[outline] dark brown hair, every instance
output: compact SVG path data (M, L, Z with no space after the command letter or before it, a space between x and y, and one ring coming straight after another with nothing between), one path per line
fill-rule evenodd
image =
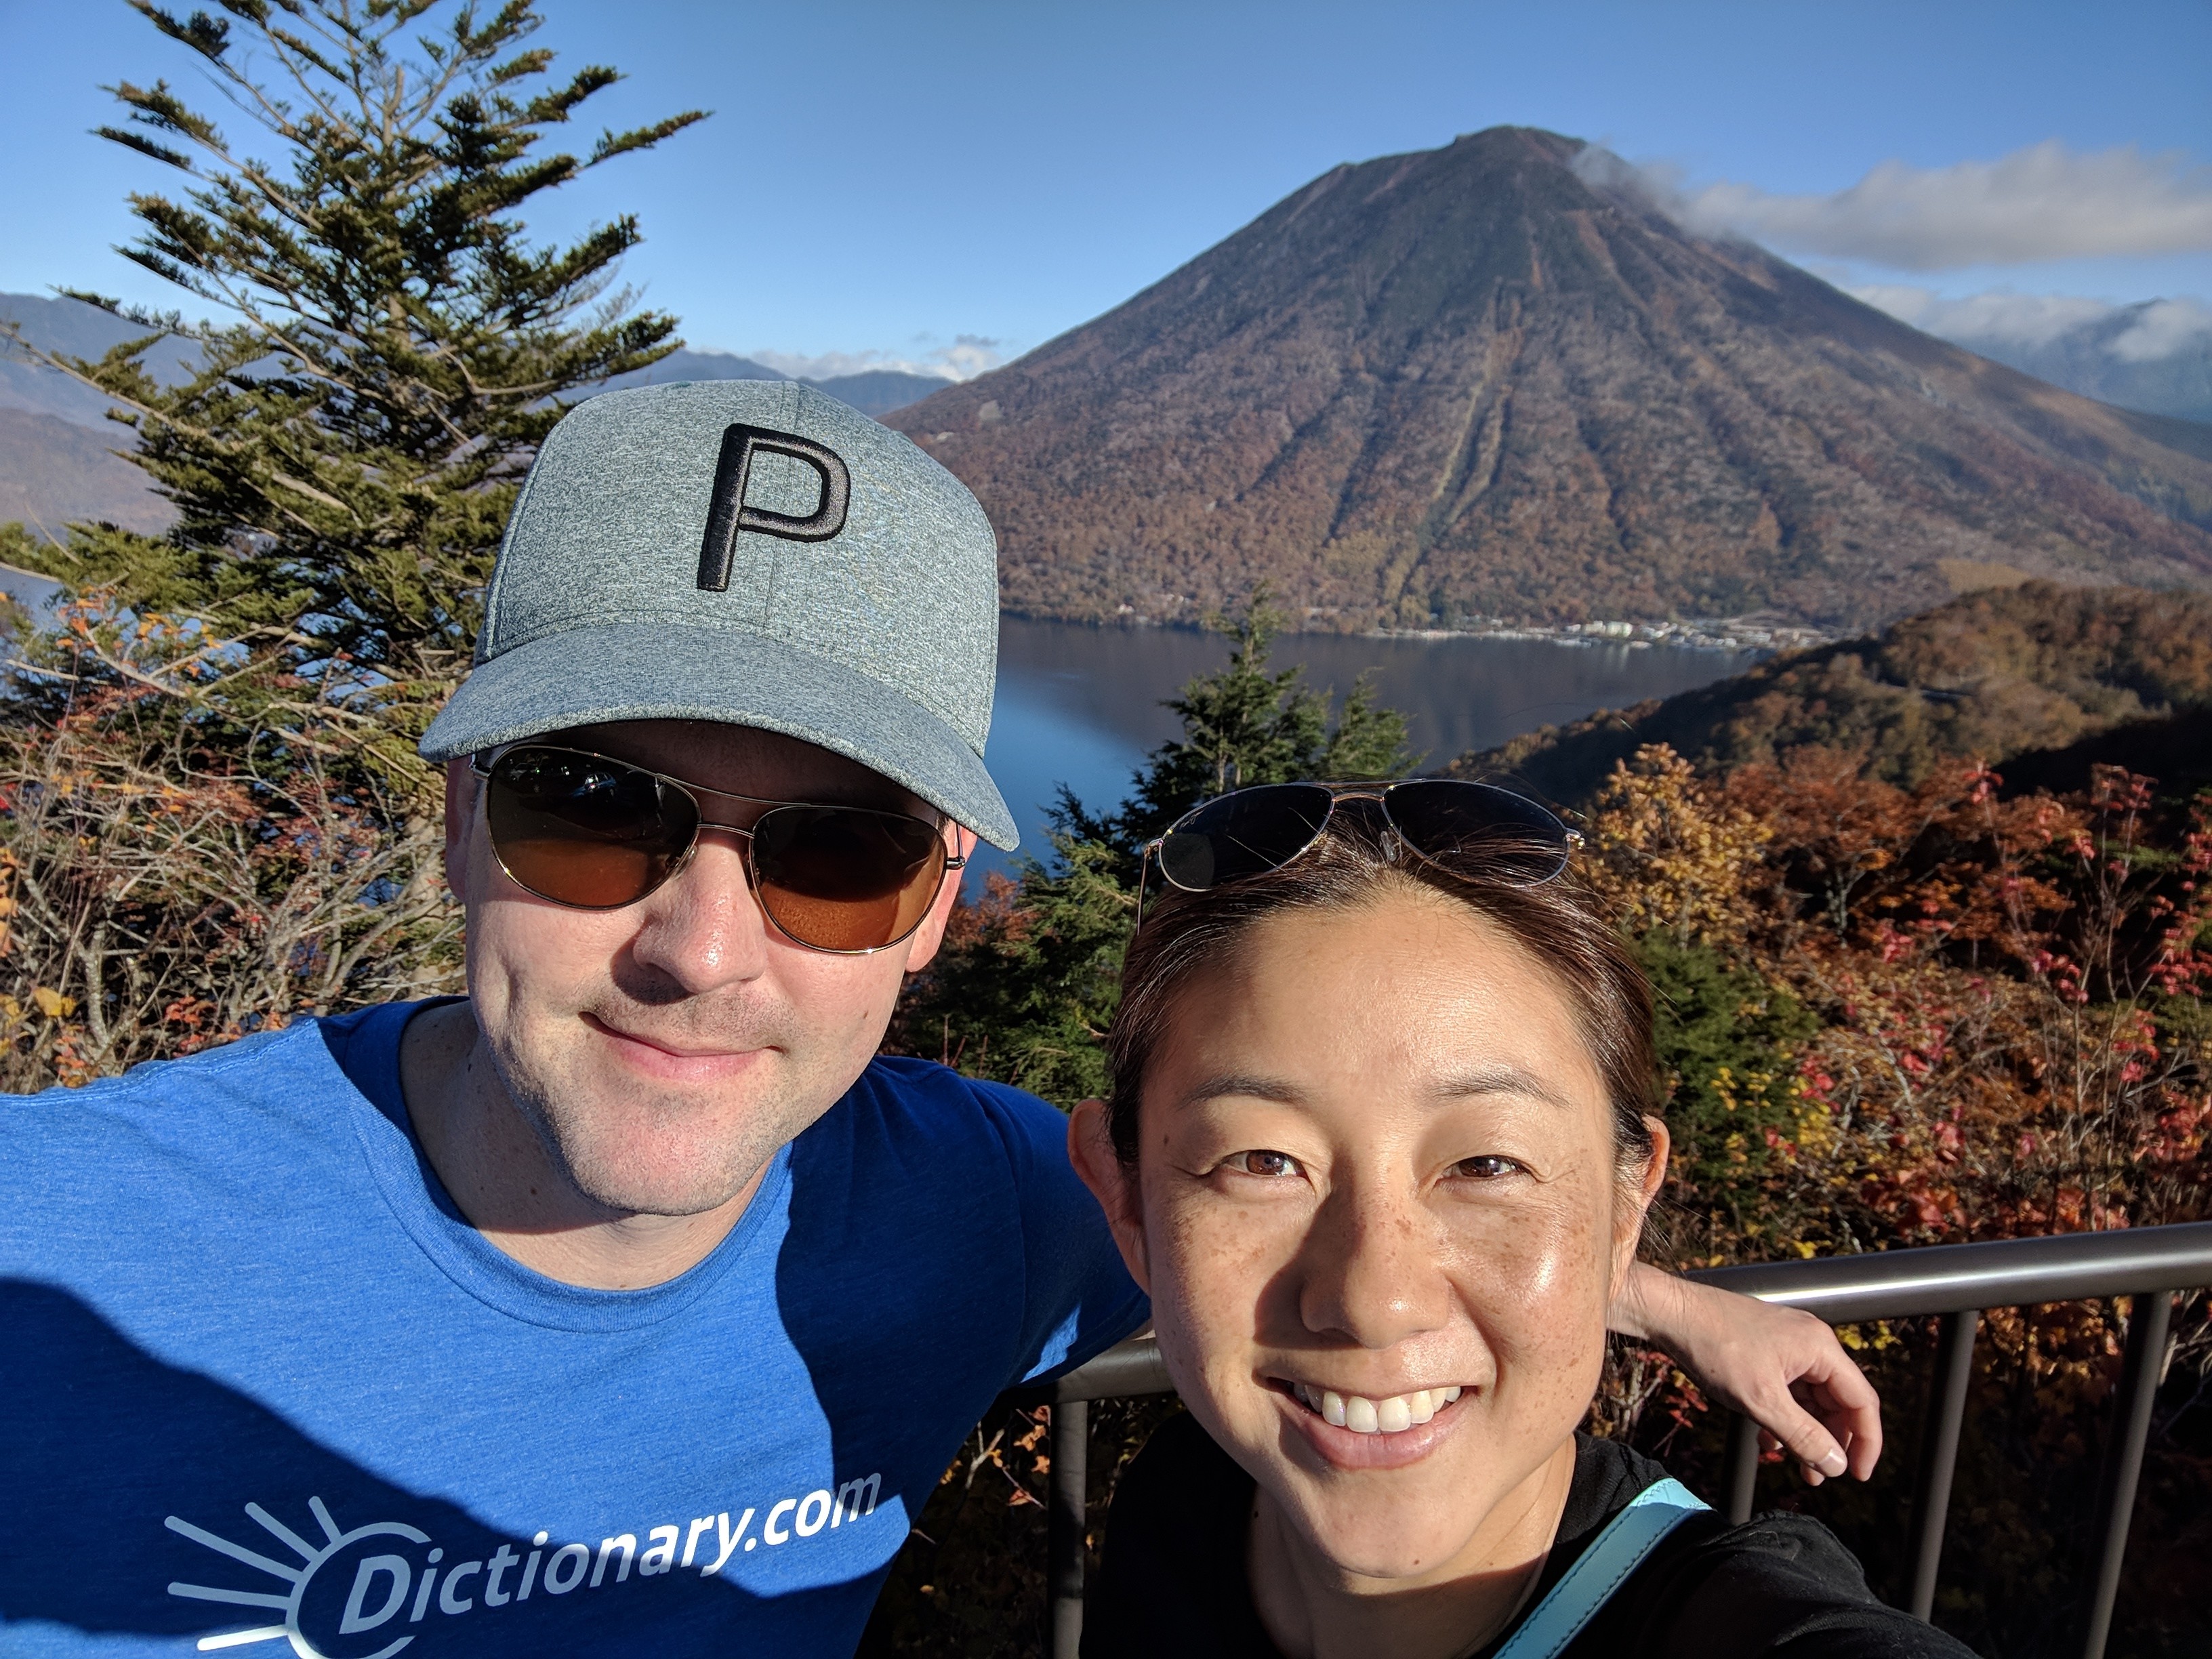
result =
M1256 922L1281 911L1351 908L1373 902L1395 884L1417 884L1447 896L1492 922L1545 967L1565 994L1612 1106L1617 1158L1624 1167L1647 1160L1654 1144L1644 1115L1656 1106L1651 993L1644 975L1597 898L1573 869L1539 886L1512 885L1498 878L1495 842L1478 854L1425 858L1407 848L1371 801L1342 800L1319 842L1279 869L1194 894L1170 888L1148 911L1125 956L1121 1000L1108 1039L1111 1073L1110 1132L1117 1154L1127 1164L1137 1162L1142 1078L1184 990L1196 976L1228 961Z

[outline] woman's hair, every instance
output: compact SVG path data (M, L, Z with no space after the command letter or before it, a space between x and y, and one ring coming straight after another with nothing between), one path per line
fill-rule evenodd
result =
M1121 1003L1109 1036L1111 1137L1119 1158L1133 1166L1139 1146L1139 1110L1145 1071L1170 1025L1176 1004L1194 977L1228 963L1256 922L1284 911L1351 908L1373 902L1395 886L1418 884L1458 902L1496 927L1546 968L1567 999L1612 1107L1616 1154L1624 1169L1648 1160L1654 1145L1644 1115L1655 1107L1651 993L1644 976L1595 895L1572 868L1540 885L1511 885L1498 878L1498 844L1460 856L1424 857L1405 847L1373 800L1340 800L1322 838L1297 858L1275 870L1194 894L1170 887L1147 915L1125 954Z

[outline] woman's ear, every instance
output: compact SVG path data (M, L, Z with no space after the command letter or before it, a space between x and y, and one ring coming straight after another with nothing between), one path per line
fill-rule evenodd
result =
M1666 1176L1671 1152L1671 1135L1664 1121L1656 1116L1646 1114L1643 1120L1651 1139L1652 1151L1638 1181L1642 1200L1639 1212L1646 1210L1655 1200Z
M1637 1253L1644 1218L1665 1178L1671 1149L1671 1136L1662 1120L1647 1114L1643 1120L1651 1139L1651 1152L1640 1169L1625 1172L1618 1189L1613 1259L1613 1291L1617 1297Z
M1112 1142L1109 1109L1103 1101L1092 1097L1081 1102L1069 1116L1068 1149L1071 1164L1103 1208L1129 1273L1147 1296L1151 1290L1136 1170L1122 1162Z

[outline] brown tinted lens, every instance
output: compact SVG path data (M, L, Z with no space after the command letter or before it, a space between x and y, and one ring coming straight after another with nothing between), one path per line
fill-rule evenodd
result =
M616 761L562 750L526 746L508 750L494 765L486 787L487 816L494 849L508 874L521 886L541 896L578 908L611 908L638 902L665 881L690 845L699 823L696 805L684 792L664 785L651 775Z
M945 843L938 829L908 816L849 808L787 805L769 811L753 829L752 854L760 902L776 926L797 942L829 951L856 951L880 948L903 938L918 926L938 891L945 865Z

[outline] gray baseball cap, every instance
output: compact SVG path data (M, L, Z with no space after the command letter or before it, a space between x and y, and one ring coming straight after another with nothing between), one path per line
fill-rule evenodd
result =
M433 763L576 726L628 720L696 719L774 730L844 755L901 784L1001 848L1018 844L1015 821L982 763L994 689L998 599L995 538L981 506L964 486L902 435L795 380L671 383L603 394L576 406L549 434L516 501L488 591L473 671L427 730L419 751Z

